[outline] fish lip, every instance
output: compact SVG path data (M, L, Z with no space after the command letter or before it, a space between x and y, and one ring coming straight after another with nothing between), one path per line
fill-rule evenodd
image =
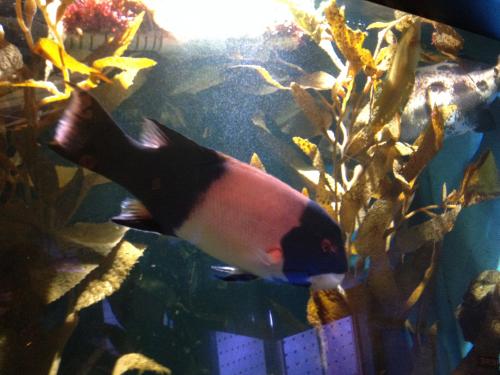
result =
M335 289L339 288L343 281L345 277L346 273L324 273L326 274L321 274L309 277L308 280L309 281L311 290L315 291L329 289Z

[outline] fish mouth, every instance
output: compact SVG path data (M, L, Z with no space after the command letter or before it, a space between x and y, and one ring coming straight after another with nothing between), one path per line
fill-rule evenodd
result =
M344 279L345 274L330 273L326 274L321 274L309 277L308 281L310 282L312 291L330 289L337 289L341 284Z

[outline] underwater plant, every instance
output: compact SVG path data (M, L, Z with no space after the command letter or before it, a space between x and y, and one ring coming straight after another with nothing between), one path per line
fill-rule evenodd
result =
M105 179L82 169L62 165L45 153L39 142L45 131L60 114L61 102L69 96L74 87L98 87L102 81L128 89L133 83L135 75L141 70L155 65L154 60L122 56L133 38L142 21L143 13L139 14L100 48L101 57L82 62L73 57L66 51L61 18L72 1L19 0L14 3L17 20L31 54L42 58L25 63L18 48L1 37L2 71L0 84L2 99L7 102L21 94L21 105L9 105L10 112L3 111L0 126L0 276L1 285L0 294L0 373L57 374L63 350L78 322L80 311L100 301L116 291L145 250L144 246L123 240L127 229L108 223L75 222L75 213L93 186L108 183ZM132 353L119 358L113 373L119 374L131 369L143 369L168 374L169 370L144 356ZM34 20L39 15L47 29L47 36L34 40L31 31ZM59 319L47 321L47 311L54 300L62 304L64 312ZM121 71L111 79L105 75L111 67Z
M375 356L380 370L399 365L404 358L397 358L388 350L370 345L377 339L406 347L404 332L411 332L417 343L413 353L416 359L425 351L425 335L432 344L437 323L429 321L425 306L416 308L427 292L439 263L440 240L451 231L462 208L497 197L500 192L497 169L492 153L486 153L466 169L461 185L451 192L443 185L441 204L416 208L412 205L422 171L442 147L446 121L457 108L434 103L431 95L425 98L429 126L414 140L401 140L401 116L413 90L419 60L437 61L455 59L464 42L451 27L397 12L392 22L371 24L366 31L380 29L374 50L364 44L368 33L348 26L344 11L333 0L316 11L306 10L290 0L285 0L295 18L294 25L279 25L270 31L250 63L232 49L230 62L206 67L180 59L184 70L167 77L173 84L164 90L169 97L204 95L206 89L229 85L272 102L271 93L284 98L284 120L276 115L276 125L267 116L274 106L266 105L251 119L262 144L268 143L305 188L302 192L318 202L343 228L350 265L344 292L334 290L312 291L307 308L308 321L321 332L322 325L351 314L356 320L363 357ZM121 98L130 94L138 71L155 65L150 59L123 57L141 23L144 15L117 17L116 30L122 30L83 60L75 59L64 43L64 13L72 31L81 27L71 1L16 1L18 20L31 52L43 61L42 66L33 66L21 75L17 47L10 44L12 70L2 78L1 88L23 93L23 106L16 115L23 120L0 123L0 233L2 240L0 298L0 371L26 370L30 373L57 373L65 344L78 323L79 312L116 291L145 249L123 239L126 230L111 224L75 223L74 213L92 187L106 181L85 170L61 166L46 156L37 143L60 114L61 103L71 94L74 85ZM313 42L329 61L328 70L309 71L286 61L280 53L303 48ZM117 361L114 374L134 368L169 373L167 369L136 354L127 354ZM289 151L289 145L270 137L275 127L294 122L300 123L304 132L286 129L287 139L310 159L308 164ZM167 118L195 133L193 122L171 101ZM42 321L47 304L64 301L64 319L51 322ZM42 15L49 35L34 41L30 31L33 18ZM434 52L420 50L421 27L432 26ZM192 309L190 317L202 320L204 304L186 300L186 307L177 301L185 309ZM264 164L255 153L250 164L263 169ZM218 130L203 128L200 137L210 137ZM358 120L364 110L368 112L368 122ZM200 273L194 262L189 276ZM216 111L224 104L216 103L211 110ZM108 72L112 69L120 72L111 77ZM194 325L185 318L185 328ZM85 2L99 7L97 0ZM414 225L415 216L423 220ZM194 341L192 333L185 341ZM212 106L202 102L200 108Z
M449 124L459 107L436 102L430 87L423 98L428 114L427 125L414 140L401 139L401 120L405 107L413 93L417 67L421 61L437 62L456 59L463 43L461 36L451 27L397 11L394 21L373 23L367 27L367 31L379 29L376 47L372 50L363 44L369 33L348 27L344 9L333 0L314 11L303 8L296 2L285 0L295 18L295 23L330 58L331 70L309 72L295 68L295 76L276 77L265 65L239 63L228 68L253 73L253 82L258 82L259 90L251 91L255 96L289 92L309 128L306 137L293 136L293 130L283 129L310 160L310 166L297 168L307 186L303 192L314 199L341 225L346 237L346 247L351 264L344 293L332 290L312 291L308 306L308 320L321 331L322 325L352 314L364 339L359 340L364 356L374 355L384 368L397 368L404 359L390 351L371 347L365 337L370 337L404 348L408 345L403 333L411 331L418 343L423 335L431 337L437 333L432 322L427 322L425 305L416 309L432 280L438 266L440 242L452 229L461 210L480 202L498 197L500 190L497 167L491 152L486 152L466 169L460 186L451 191L443 184L441 203L423 207L414 207L413 203L420 175L442 146ZM421 45L421 29L428 26L433 29L432 40L434 51L424 50ZM265 113L254 118L254 124L269 133L272 125ZM426 349L421 344L413 347L415 362ZM368 111L368 121L359 121L362 111ZM291 115L282 124L290 123ZM411 218L420 218L417 225ZM329 72L336 70L338 75L334 76Z

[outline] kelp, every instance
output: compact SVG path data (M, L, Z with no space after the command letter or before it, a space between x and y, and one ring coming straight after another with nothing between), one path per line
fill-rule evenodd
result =
M374 135L397 114L401 113L412 91L415 78L415 72L420 56L420 22L416 21L406 30L398 42L391 60L390 67L380 87L380 92L375 97L371 110L370 130Z
M139 353L130 353L122 356L118 359L112 371L112 375L120 375L130 370L150 371L155 373L168 375L172 373L170 370L150 359Z
M68 308L68 320L80 310L97 302L117 290L144 249L123 241L126 229L111 223L72 223L71 218L91 187L107 181L94 174L86 173L76 168L56 168L38 149L35 162L28 174L34 186L27 186L29 203L20 197L15 197L1 206L0 224L0 236L5 239L1 252L2 263L6 266L16 259L16 268L8 271L6 276L18 279L12 285L21 284L22 288L13 286L11 291L13 298L3 314L2 327L34 324L44 305L51 303L70 293L75 302L74 307ZM38 363L31 356L38 356L42 350L49 358L48 347L60 352L71 333L65 329L45 334L42 328L35 326L36 339L30 334L26 337L17 333L15 339L8 332L4 338L10 355L4 369L14 368L24 362L31 364L30 373L44 373L43 366L58 367L53 363ZM63 324L75 329L77 316ZM29 351L23 350L24 341L30 341Z
M261 170L264 172L266 172L265 166L264 165L257 153L253 153L250 160L249 164L256 168Z
M369 50L363 47L363 44L367 34L359 30L352 30L346 23L344 7L338 8L335 0L333 0L325 10L325 15L330 27L330 31L337 46L349 63L349 75L353 76L362 69L369 77L376 73L376 69L372 54Z
M67 99L73 90L70 83L73 72L88 77L75 84L83 88L96 88L99 81L116 82L127 90L132 84L135 77L140 70L154 66L156 62L145 58L121 57L132 41L144 17L144 12L139 14L129 25L125 30L112 38L99 48L88 58L91 64L98 60L97 65L91 66L72 57L66 50L64 43L64 36L61 31L64 11L71 2L65 1L55 1L51 2L27 0L23 9L21 0L16 0L16 12L19 25L24 34L29 47L33 53L39 55L52 65L47 65L46 76L55 66L61 73L65 91L61 91L55 85L47 83L48 80L38 81L30 79L15 84L19 87L43 88L53 94L42 99L39 104L41 106ZM48 36L35 42L31 33L31 21L38 9L41 12L49 30ZM123 71L111 79L107 78L105 70L108 66L118 68ZM13 86L9 81L1 81L0 86Z
M397 250L401 254L410 253L419 249L429 242L438 242L448 233L453 229L457 217L461 210L462 206L456 206L439 215L437 215L428 220L423 223L409 227L404 227L397 231L394 240L394 247L393 251Z
M309 323L316 326L320 326L343 318L352 314L343 295L338 290L321 290L311 294L307 307L307 315Z
M310 160L310 167L298 170L308 184L303 193L315 200L340 224L345 235L348 256L356 256L356 265L346 275L356 292L313 291L307 307L309 322L317 328L350 313L369 325L368 330L374 334L387 325L405 330L405 322L421 301L439 264L439 248L444 236L451 231L461 210L470 205L499 196L498 172L491 152L487 152L467 168L460 186L451 192L443 185L442 202L425 207L411 208L419 177L428 164L441 149L444 138L444 123L455 108L436 107L426 98L429 116L428 126L411 145L400 141L400 116L413 89L416 68L422 57L420 33L423 25L429 25L434 29L432 41L435 51L426 50L426 57L434 53L434 59L454 58L463 46L463 39L452 27L400 12L396 13L393 21L372 23L365 31L351 29L346 22L346 11L333 0L324 7L323 19L318 14L318 10L307 10L291 5L295 21L322 50L330 51L332 41L343 56L343 61L331 50L332 71L338 70L337 76L328 72L324 85L309 85L298 79L294 82L277 82L267 70L263 80L280 90L287 91L308 122L315 141L292 135L292 140ZM430 254L425 265L411 278L401 277L401 270L410 268L414 254ZM378 43L372 51L363 44L369 31L378 29ZM355 81L365 84L360 90L355 87ZM368 119L364 122L356 122L361 114ZM412 218L419 215L419 224L413 224Z
M132 268L143 253L145 246L137 247L124 240L120 245L115 247L111 254L96 272L96 275L90 275L90 277L83 287L83 291L78 297L75 304L74 310L79 311L98 302L111 295L118 290Z
M14 90L21 90L24 98L23 121L13 126L4 123L0 124L0 235L2 242L0 253L0 276L2 296L0 332L0 373L57 374L65 345L78 324L80 311L117 291L144 251L144 247L123 240L127 229L109 222L99 223L81 222L75 221L75 215L83 201L94 187L108 182L105 178L83 169L61 165L41 147L39 138L60 114L60 106L49 103L60 102L67 98L75 85L85 88L96 87L102 88L102 83L124 81L123 87L129 88L135 76L140 70L154 66L154 60L122 56L139 28L143 15L138 15L125 31L117 36L101 49L102 56L83 62L73 57L65 48L61 22L65 10L73 1L17 0L16 5L17 20L31 52L41 57L45 65L23 66L22 60L10 58L12 68L9 74L1 75L0 86ZM66 317L47 328L42 321L47 308L62 301L66 307ZM34 17L39 11L48 29L48 36L33 40L31 33ZM153 362L143 359L135 368L154 369ZM109 79L106 74L111 67L122 72ZM40 100L34 91L40 89L49 93ZM157 366L156 370L168 373L167 369Z
M202 64L191 64L177 77L168 94L174 96L196 95L210 88L233 84L237 89L250 95L258 95L261 103L285 97L283 121L275 121L284 127L297 116L313 139L283 130L291 145L304 153L306 162L290 163L304 179L303 193L316 201L341 225L351 266L346 276L350 287L345 291L311 291L307 309L309 323L316 327L352 314L366 336L378 337L385 328L406 330L435 339L435 329L423 330L423 323L413 327L408 320L413 311L424 322L425 314L418 307L427 292L439 263L440 241L451 231L462 209L499 195L498 171L491 153L486 153L466 169L461 185L450 192L444 185L441 203L413 209L412 205L420 174L442 147L444 122L453 108L435 107L428 102L429 125L412 144L401 142L399 117L413 86L416 65L421 61L420 35L422 24L433 27L434 58L454 58L464 44L459 34L450 27L399 12L390 22L375 22L363 30L354 30L346 24L347 12L333 1L318 10L303 8L293 1L283 0L289 5L296 24L327 57L330 69L311 71L287 62L269 46L261 59L231 58L207 67ZM25 77L18 81L2 81L0 85L26 91L28 118L22 132L18 128L14 137L0 137L0 171L1 217L0 234L7 239L5 258L22 251L37 255L29 264L20 260L14 276L31 275L21 279L23 288L11 289L15 296L22 290L21 298L9 300L6 313L0 311L15 328L31 323L41 312L41 307L52 301L68 299L66 320L49 334L35 340L33 335L17 335L17 330L0 324L0 367L22 358L27 362L43 351L45 360L33 374L48 369L55 374L66 341L75 327L81 310L104 299L118 289L145 250L124 240L124 230L107 223L74 223L71 218L92 186L106 182L82 169L58 166L45 158L36 144L39 123L33 112L41 105L67 97L73 87L63 84L71 79L79 86L109 91L101 81L112 81L114 89L127 90L138 71L155 65L150 59L123 57L144 16L139 13L126 31L112 38L82 61L73 58L65 48L57 25L70 1L51 2L56 12L40 1L16 2L21 28L32 51L52 63L56 73L49 69L46 78L63 77L58 82ZM168 373L167 369L136 354L127 354L117 361L114 372L118 374L133 368ZM38 8L50 28L47 37L34 41L30 31L32 19ZM275 106L267 105L251 119L257 130L270 137L275 130L265 117ZM378 31L376 47L371 50L365 43L368 33ZM32 306L30 319L15 321L15 313ZM190 294L189 301L169 301L182 309L191 308L195 302ZM194 289L197 263L192 263L187 284ZM51 95L37 102L32 89L44 89ZM253 154L249 164L265 171L264 165L257 154ZM187 126L178 108L169 103L176 120ZM17 156L6 155L11 142L18 151ZM430 253L423 266L414 259ZM206 319L209 313L192 313L196 319ZM107 74L109 69L119 69L120 73L110 78ZM410 278L401 276L404 270L415 269ZM356 121L362 114L367 114L366 124ZM30 341L31 352L20 350ZM410 220L418 215L418 225ZM376 361L384 367L384 357Z
M493 155L491 151L486 151L477 161L473 163L465 170L463 179L460 187L458 193L453 194L450 200L467 206L498 197L500 194L500 183L497 166Z
M333 118L330 110L323 104L312 96L312 95L300 85L294 82L290 86L291 91L294 99L297 104L302 110L313 126L317 128L320 132L324 132L330 128Z

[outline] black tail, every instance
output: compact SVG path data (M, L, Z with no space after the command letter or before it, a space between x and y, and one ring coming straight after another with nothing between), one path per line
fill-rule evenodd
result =
M125 149L129 143L127 137L116 124L110 116L92 96L77 88L73 93L69 104L57 125L53 141L50 146L55 151L64 157L78 164L108 177L109 167L114 162L119 160L119 154L124 155Z

